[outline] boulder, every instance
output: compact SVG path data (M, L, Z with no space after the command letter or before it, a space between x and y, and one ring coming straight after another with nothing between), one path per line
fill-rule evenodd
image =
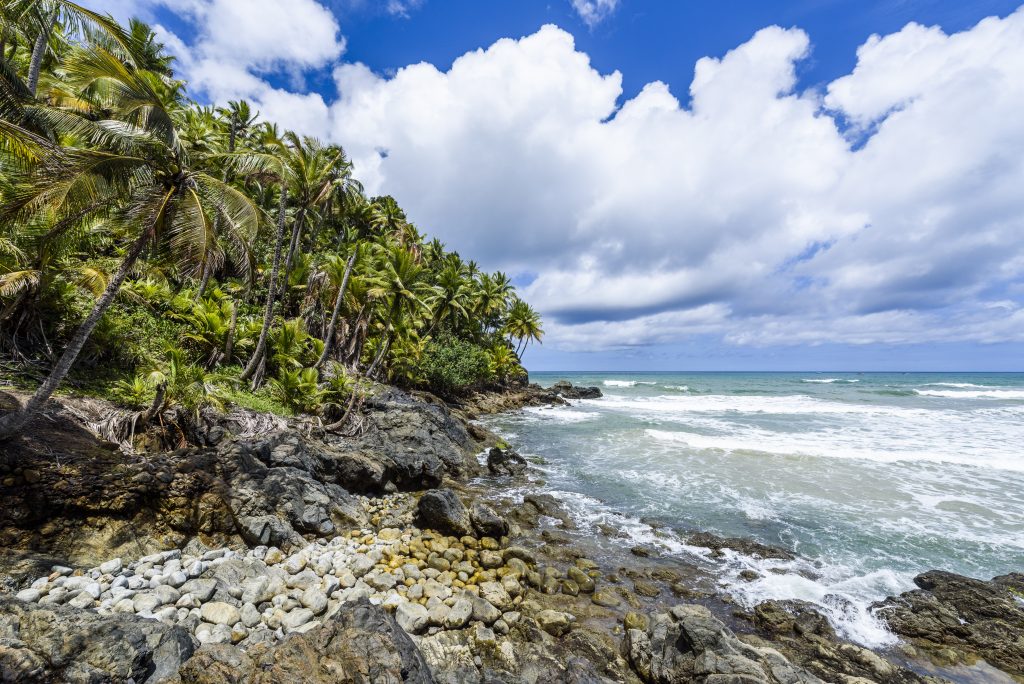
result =
M476 501L472 506L470 512L471 524L478 537L491 537L495 539L499 539L508 534L509 526L506 520L500 516L492 509L484 504Z
M489 472L494 475L499 475L516 476L521 475L526 471L528 464L525 458L510 450L504 450L497 447L493 447L488 451L487 460L487 467Z
M551 386L551 390L560 396L566 399L595 399L603 396L601 390L595 386L575 386L570 382L566 380L561 380L556 382Z
M1024 574L1014 573L985 581L942 571L930 571L917 576L913 581L920 588L875 604L874 609L893 631L928 651L939 654L947 661L953 656L960 662L969 663L980 657L991 665L1019 678L1024 678L1024 598Z
M791 663L774 649L754 647L741 641L702 605L678 605L667 613L652 616L647 629L628 629L622 644L623 655L643 681L655 684L673 684L677 682L742 682L746 684L773 684L778 681L793 684L821 684L822 680L809 672Z
M450 489L444 488L426 492L419 500L417 508L418 518L421 526L449 535L459 537L470 535L474 532L469 513L456 493Z
M429 684L434 681L420 652L405 631L383 610L366 602L347 605L321 625L304 633L293 633L279 643L257 643L244 652L240 648L224 645L204 646L180 669L179 676L182 684L256 684L260 682L304 682L308 684L394 682L407 682L411 684Z
M127 614L101 615L93 611L26 603L0 595L0 680L48 682L69 681L157 682L174 675L195 650L196 643L188 632L179 627L172 627L158 621Z

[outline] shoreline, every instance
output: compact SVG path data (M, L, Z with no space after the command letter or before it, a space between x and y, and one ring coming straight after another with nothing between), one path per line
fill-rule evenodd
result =
M552 391L538 388L521 388L507 393L482 395L451 410L428 397L403 397L395 392L369 407L374 433L352 445L326 436L302 435L291 423L284 431L284 438L266 446L239 448L239 442L252 443L253 437L231 438L225 425L214 424L207 430L210 443L188 454L160 454L134 458L135 464L165 465L145 472L157 483L170 477L169 488L175 489L184 475L190 485L172 493L171 500L199 492L199 499L209 499L214 492L223 499L222 485L226 485L229 502L233 490L243 490L258 500L269 492L304 502L303 510L275 508L271 501L262 508L242 505L239 510L221 510L211 503L206 510L180 502L189 510L170 514L195 518L167 531L142 504L128 523L140 531L163 531L148 538L148 549L163 544L184 550L188 564L170 558L172 568L167 576L184 570L197 575L169 588L179 593L185 582L206 579L208 573L226 586L216 602L231 606L242 599L228 591L232 582L241 586L245 576L219 577L217 567L244 564L250 569L262 563L267 573L312 549L320 554L312 562L321 562L324 553L315 548L342 544L356 530L368 552L379 551L389 562L412 561L432 570L449 583L441 592L452 592L442 599L464 610L466 602L460 602L467 586L479 593L486 582L486 590L501 606L500 619L482 606L461 623L453 617L451 629L445 626L444 617L427 617L425 624L410 628L413 633L426 628L411 639L436 681L474 681L490 672L519 677L542 670L568 677L564 664L575 657L588 664L582 669L596 677L572 681L660 681L657 668L678 673L693 665L682 662L678 654L662 652L659 666L650 668L659 655L651 642L661 628L689 633L709 629L719 637L708 653L740 653L747 663L745 667L759 668L764 677L775 676L763 649L776 648L799 681L815 681L799 677L816 677L824 681L851 681L852 676L871 681L999 681L987 667L973 660L985 644L972 642L968 635L954 635L959 643L936 643L934 649L926 650L929 638L942 637L941 628L918 636L915 646L906 645L877 654L838 638L827 621L815 611L796 602L767 602L748 612L720 595L713 569L681 558L653 553L651 549L588 544L576 532L570 512L554 498L540 494L518 493L538 475L500 452L505 460L490 467L478 458L482 450L496 446L498 436L468 421L487 412L515 410L525 406L565 402ZM252 651L259 657L295 640L335 629L337 620L345 621L351 599L369 599L384 606L387 615L397 614L407 627L424 617L419 609L405 608L415 616L398 614L398 599L388 603L388 594L353 597L352 587L319 586L326 602L323 611L309 614L309 619L284 633L281 617L298 610L313 611L302 602L309 585L294 597L299 588L286 586L278 606L268 605L269 614L258 622L283 631L274 638L251 642L249 633L240 638L221 627L216 637L210 638L219 623L204 618L205 605L175 607L173 619L164 602L158 605L172 632L187 622L192 631L185 635L195 641L195 630L201 627L206 646L196 644L200 657L218 661ZM88 507L110 496L122 507L114 512L123 518L133 511L127 491L110 482L97 483L87 477L64 488L88 484L88 491L73 493L62 512L65 531L43 528L55 525L53 518L36 527L35 537L20 540L22 544L57 552L36 561L36 570L70 550L81 558L96 560L97 571L111 557L101 558L101 548L126 549L119 572L127 572L133 560L125 545L116 546L112 543L120 538L112 523L96 526L96 509L111 510L109 505ZM494 538L469 529L450 529L470 534L454 535L436 543L446 548L438 555L433 539L426 539L425 558L416 558L408 553L412 541L422 544L424 535L429 535L417 513L416 492L437 490L438 486L453 492L469 512L483 506L510 527L505 534ZM905 632L921 627L914 615L955 606L959 595L940 596L942 587L959 586L954 575L916 597L891 600L890 608L900 614ZM106 458L118 460L111 450L70 429L75 420L66 417L68 433L50 440L51 446L66 438L70 447L94 458L106 448ZM318 585L341 573L348 584L346 572L362 553L345 547L344 561L315 577ZM252 483L252 473L231 472L230 461L253 459L266 472L260 483ZM980 591L988 600L1005 599L998 583L974 581L968 588L976 601ZM202 557L225 547L237 549L238 563L218 562L214 567L204 567ZM9 550L19 544L11 527L16 504L2 516L4 540ZM47 472L27 476L23 469L16 484L8 473L3 486L40 484L46 480ZM252 548L274 546L272 539L283 549L280 563L266 564L266 550L252 555ZM13 618L15 600L0 592L0 624ZM725 540L706 534L701 541L717 549L751 543L747 540ZM73 599L87 611L100 605L100 597L81 598L83 589L79 587ZM58 542L62 534L81 537L96 535L92 548L86 543ZM8 588L26 591L11 575L11 558L5 558ZM203 493L203 474L217 473L216 481ZM420 583L413 570L410 577L400 576L394 584ZM32 573L30 559L24 559L21 585ZM1007 591L1021 591L1024 581L1010 578ZM1011 651L1007 656L1010 669L1018 666L1021 655ZM524 549L529 562L508 553L511 548ZM789 553L765 547L747 549L757 553ZM672 612L682 604L698 606L681 615ZM425 431L413 427L411 423L426 421L434 427ZM407 552L388 555L387 546L396 544ZM103 583L113 583L101 572L97 582L103 596ZM320 595L311 595L307 602L320 609ZM455 563L468 563L460 571L465 577L451 571ZM928 655L945 651L943 665ZM505 613L519 613L512 625L505 618ZM195 542L200 539L210 543L225 542L221 548ZM125 620L125 616L110 610L110 619ZM196 528L191 540L186 540L189 524ZM449 564L437 560L431 569L431 552ZM267 480L287 472L286 481ZM334 613L324 619L312 619L327 614L329 604ZM224 621L235 616L226 608ZM23 653L39 654L28 645ZM1024 633L1024 621L1014 627ZM256 620L250 609L246 621ZM133 476L149 486L146 477ZM36 572L34 579L52 572ZM410 563L403 562L391 570L397 570ZM490 551L479 545L498 546ZM169 599L174 591L162 590ZM927 680L928 675L947 678ZM233 524L235 535L226 533ZM408 455L418 450L430 453ZM66 607L45 609L67 611ZM511 596L517 586L520 595ZM608 548L617 549L615 553L606 553ZM1012 598L1006 609L1014 608ZM152 554L136 553L135 558ZM153 487L142 491L153 494ZM381 587L390 580L380 580Z

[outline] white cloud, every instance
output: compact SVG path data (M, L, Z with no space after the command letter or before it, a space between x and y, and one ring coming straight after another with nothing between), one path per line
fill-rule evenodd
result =
M769 27L721 58L697 62L688 109L660 82L621 104L621 77L595 71L567 33L553 27L462 56L447 73L422 63L383 79L359 65L344 65L335 72L341 97L330 109L336 137L348 146L372 191L393 192L424 227L490 266L538 274L525 294L548 315L551 342L564 347L587 348L678 338L715 330L735 343L916 341L1024 339L1021 308L992 307L990 302L1009 300L1024 271L1024 129L1018 118L1024 105L1024 10L953 36L912 24L891 36L871 38L859 51L857 68L822 92L795 92L795 66L812 48L802 31ZM860 130L874 132L863 148L846 138ZM692 313L715 311L695 322Z
M551 25L519 40L506 39L458 58L446 72L426 63L411 65L386 78L351 62L335 66L337 100L271 87L264 77L267 70L303 72L335 61L345 48L336 22L313 0L290 4L286 18L269 8L253 26L241 21L229 37L207 18L231 25L231 0L191 0L192 15L203 27L182 58L188 75L216 100L249 97L265 115L291 127L344 143L370 193L393 193L421 228L488 267L535 275L524 295L545 314L549 343L562 348L590 349L664 342L713 333L735 344L847 342L1024 341L1024 129L1024 10L953 35L912 24L889 36L870 38L858 51L856 68L819 91L796 91L796 66L813 48L801 30L768 27L720 58L705 58L696 63L687 107L660 81L623 102L621 75L598 73L566 32ZM584 19L615 10L614 0L573 0Z
M571 0L572 5L575 10L580 16L589 26L593 26L599 23L612 13L619 4L619 0Z

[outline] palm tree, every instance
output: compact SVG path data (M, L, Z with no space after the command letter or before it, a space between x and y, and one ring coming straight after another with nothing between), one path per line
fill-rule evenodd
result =
M527 345L532 341L541 342L544 332L540 325L540 316L525 302L516 297L510 309L505 327L506 333L518 341L516 348L516 356L520 358Z
M109 51L97 46L76 48L64 65L69 78L104 104L104 111L115 113L116 118L97 120L73 112L54 110L43 113L43 117L69 132L69 139L80 142L50 155L25 175L0 211L0 220L36 227L44 219L47 234L63 232L88 221L106 220L116 232L131 240L122 248L120 263L49 375L23 408L0 417L0 439L12 436L26 424L63 381L101 317L112 302L125 278L148 248L165 255L187 270L204 250L213 229L213 215L235 240L251 239L259 221L256 208L245 195L201 170L195 169L173 123L172 111L180 105L176 91L158 87L159 78L149 72L131 69Z
M15 0L9 4L9 12L12 19L33 25L35 34L26 83L31 93L35 97L44 56L48 48L54 28L61 22L68 33L82 33L88 29L98 30L105 34L117 56L135 66L140 66L135 59L139 46L134 38L111 18L89 10L69 0Z
M370 290L370 296L378 298L385 303L385 308L380 314L384 337L377 354L366 373L367 377L373 377L399 331L411 330L410 320L416 317L424 308L423 296L429 291L429 286L425 279L426 272L410 251L399 245L380 246L374 285Z

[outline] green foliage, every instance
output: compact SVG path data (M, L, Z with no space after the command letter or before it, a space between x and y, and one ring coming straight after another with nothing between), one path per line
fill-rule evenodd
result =
M146 24L134 20L126 31L107 18L89 19L97 30L82 32L72 13L60 12L36 90L28 86L27 59L41 27L38 22L9 21L5 24L12 58L0 70L0 129L0 361L54 364L81 323L103 302L108 283L123 282L76 362L72 376L79 391L106 393L122 403L142 407L161 395L166 405L192 411L231 404L269 412L342 413L373 379L452 394L521 375L520 353L543 336L539 315L517 297L508 275L486 272L422 233L392 196L367 197L343 148L279 129L242 101L217 109L190 102L183 82L174 79L172 60ZM265 357L254 354L265 331Z
M490 379L489 356L486 350L477 344L450 336L443 336L427 344L419 365L419 372L431 388L445 394L457 394Z
M310 368L294 369L290 368L282 368L277 377L271 379L270 384L274 398L294 413L316 413L321 409L324 393L319 387L317 370Z
M114 385L111 393L114 400L132 407L140 408L146 405L152 398L154 394L154 388L145 376L136 375L129 379L118 380Z

